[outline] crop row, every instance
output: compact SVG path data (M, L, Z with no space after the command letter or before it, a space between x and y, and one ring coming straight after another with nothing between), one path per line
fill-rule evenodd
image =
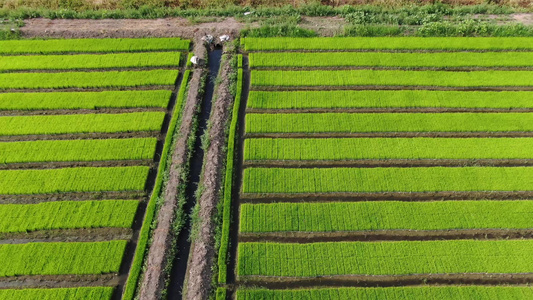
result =
M0 117L0 136L43 134L89 133L135 132L136 131L160 131L165 114L164 112L139 112L137 113L111 114L91 114L69 115L46 115L24 116L10 116Z
M533 131L533 118L531 113L406 113L371 113L367 114L349 113L300 113L296 114L246 114L246 133L329 133L333 132L346 133L385 132L515 132Z
M97 299L102 300L109 300L112 298L114 287L79 287L77 288L56 288L34 289L12 289L0 290L0 298L4 300L33 300L37 299L42 300L56 300L60 299L77 300Z
M253 70L251 73L251 82L252 86L363 86L428 86L451 87L481 87L528 86L533 86L533 72L529 71L472 71L468 72L464 71L417 71L395 70L324 70L302 71L273 71Z
M0 152L2 155L0 158L0 163L46 162L83 161L129 160L152 160L155 154L157 141L157 138L134 138L130 139L107 139L85 140L49 140L35 141L13 142L0 142Z
M293 290L287 289L274 290L260 289L240 289L236 291L236 300L255 300L259 299L280 300L292 299L293 300L309 300L313 299L334 300L404 299L421 300L431 299L454 300L474 299L483 300L491 300L495 299L506 300L524 300L533 298L533 288L526 286L415 286L411 287L345 288L298 289Z
M491 52L479 53L459 52L437 53L396 53L374 52L345 52L323 53L250 53L249 58L251 67L339 67L351 66L372 67L487 67L522 67L533 66L533 52Z
M152 70L148 71L119 71L97 72L76 72L54 73L6 73L0 74L0 89L50 89L54 88L58 89L65 88L96 88L154 86L165 85L174 85L178 75L178 70Z
M237 272L238 276L255 276L309 277L320 276L349 275L393 275L426 274L483 273L533 273L533 263L531 255L532 240L447 240L445 241L408 241L386 242L343 242L299 244L285 243L239 243Z
M118 272L122 261L127 241L118 240L116 241L103 242L69 243L52 243L2 244L0 246L0 260L2 263L0 266L0 277L24 275L82 275L91 274L114 273Z
M39 40L16 40L0 41L0 54L22 54L29 53L33 54L56 53L85 52L131 52L140 51L183 50L185 51L189 49L190 41L177 38L152 38L136 39L127 38L123 39L61 39Z
M242 204L240 208L240 232L247 233L278 232L329 232L352 231L391 230L437 230L460 229L528 229L533 228L533 221L530 216L533 212L533 201L522 200L510 201L489 201L485 200L471 201L463 201L405 202L396 201L305 203Z
M325 168L315 169L249 168L244 170L243 193L294 193L369 192L428 192L451 191L533 191L533 167L418 167L416 168Z
M66 201L46 202L35 204L10 204L0 205L0 232L4 233L33 231L38 230L67 229L88 228L116 227L121 228L131 228L134 220L138 205L138 201L134 200L100 200L98 201Z
M370 159L533 159L533 138L326 138L316 139L262 138L260 139L245 139L244 156L245 160L347 160Z
M481 38L477 37L472 38L464 37L447 37L443 38L437 37L366 37L346 38L342 37L328 38L292 38L244 38L241 41L246 51L299 50L425 50L504 50L533 49L533 41L529 38L502 38L486 37Z
M63 70L86 69L121 68L164 67L179 66L181 52L154 52L152 53L130 53L112 54L68 55L19 56L0 56L0 71L29 70Z
M533 92L525 91L506 91L496 92L474 91L441 91L419 90L397 90L393 91L381 90L365 90L361 91L349 90L333 90L331 91L277 91L273 92L259 91L253 91L249 92L248 108L259 109L298 109L321 108L327 109L346 108L503 108L507 109L516 108L533 108Z
M161 90L149 91L113 91L91 92L58 92L36 93L0 93L0 110L41 110L64 109L88 109L111 108L166 108L170 99L171 91Z
M43 194L73 192L127 191L143 191L150 167L127 167L101 168L87 167L85 168L41 169L9 170L0 170L0 194L14 195L17 194Z

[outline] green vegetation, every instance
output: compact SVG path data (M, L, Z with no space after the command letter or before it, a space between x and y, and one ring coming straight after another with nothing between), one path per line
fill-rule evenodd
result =
M41 194L75 192L126 191L143 191L150 167L137 167L105 167L95 168L96 167L50 169L0 170L0 194L8 195L25 194Z
M64 109L88 109L111 108L166 108L170 99L171 91L161 90L149 91L113 91L91 92L58 92L36 93L0 93L0 110L41 110Z
M533 92L525 91L503 91L499 92L483 91L441 91L419 90L365 90L361 91L351 90L333 90L331 91L277 91L273 92L259 91L253 91L249 92L248 108L261 109L293 109L324 108L328 109L341 108L456 108L529 108L533 107Z
M341 37L327 38L322 37L318 38L285 38L244 38L241 43L243 44L246 51L292 50L386 50L404 50L408 49L415 50L427 49L442 50L504 50L533 49L533 40L527 37L507 38L480 37L468 38L454 38L426 37L422 38L418 37L363 37L345 38Z
M0 232L4 233L33 231L38 230L65 229L88 228L110 227L131 228L133 223L139 202L135 200L101 200L99 201L68 201L46 202L35 204L29 204L25 205L13 204L0 205Z
M506 300L524 300L533 298L533 289L528 286L415 286L411 287L347 288L296 289L296 290L283 289L279 290L255 289L237 289L236 296L236 300L251 300L260 299L279 300L292 299L296 300L311 299L365 300L370 299L414 299L418 300L435 299L458 300L468 299L489 300L497 299Z
M218 283L227 283L227 264L230 239L230 228L232 219L231 212L231 208L232 198L235 156L235 146L237 135L237 131L239 111L241 101L243 80L243 70L239 67L237 75L237 87L235 99L233 107L228 139L226 166L224 186L222 233L221 240L221 244L218 256L218 267L219 271L218 278ZM217 291L217 299L225 299L226 290L223 290L223 295L219 295ZM242 66L242 57L238 58Z
M316 203L283 203L261 204L243 204L240 208L240 232L247 233L276 232L329 232L352 231L391 230L436 230L459 229L528 229L533 228L533 220L529 217L533 210L533 201L524 200L508 201L480 201L448 201L414 202L386 201Z
M470 67L520 67L533 66L533 52L491 52L479 53L471 52L427 53L397 53L375 52L367 52L299 53L286 52L284 53L250 53L250 67L333 67L356 66L365 66L372 67L376 66L395 67Z
M9 142L0 142L0 151L2 155L0 158L0 163L48 162L79 161L95 161L118 160L152 160L155 154L157 141L157 138L135 138L131 139L106 139L84 140L52 140Z
M145 255L151 235L152 224L156 213L158 197L159 197L165 180L167 180L168 164L168 158L172 151L172 147L174 143L174 138L179 125L178 125L186 97L186 92L191 70L186 70L183 76L170 122L165 139L154 185L149 201L146 208L145 217L139 235L137 245L127 280L125 285L122 300L130 300L134 298L138 282L143 266Z
M68 242L57 243L53 242L39 243L15 244L0 244L0 259L2 263L0 267L0 277L24 275L77 275L111 273L118 272L122 261L127 241L117 240L118 241L100 242ZM28 258L32 258L30 263L28 263Z
M146 67L156 67L179 66L181 52L153 52L151 53L132 53L110 54L94 55L96 54L84 55L41 55L31 56L27 55L21 56L0 56L0 71L27 70L64 70L87 69L121 68Z
M188 50L190 41L177 38L154 38L134 39L126 38L124 39L64 39L36 40L18 40L0 41L0 54L24 54L29 53L34 54L82 52L125 52L175 50Z
M408 113L371 113L367 114L347 113L302 113L300 114L248 114L246 118L246 133L292 133L296 132L309 133L315 133L342 132L346 133L365 132L496 132L533 131L533 119L530 113Z
M36 93L0 93L0 110L41 110L64 109L88 109L111 108L166 108L170 99L171 91L161 90L149 91L114 91L92 92L58 92Z
M482 87L493 86L497 87L510 86L533 86L533 77L529 71L473 71L469 72L463 71L416 71L394 70L324 70L302 71L267 71L255 70L251 72L251 82L252 86L369 86L432 86L455 87Z
M309 169L257 168L244 169L243 193L317 193L352 192L428 192L451 191L529 191L533 190L533 167L419 167L415 168L331 168Z
M533 269L533 262L530 255L533 240L447 240L443 241L408 241L386 242L343 242L299 244L285 243L239 243L237 273L239 277L254 276L308 277L338 275L396 275L419 274L480 273L531 273Z
M148 71L119 71L97 72L76 72L54 73L6 73L0 74L0 89L32 89L71 88L75 87L82 88L113 87L130 87L147 86L174 85L178 74L178 70L152 70Z
M263 138L259 139L245 139L244 160L347 160L370 159L533 159L533 138L331 138L309 139L292 139L282 138L278 139Z
M137 113L113 114L91 114L69 115L19 116L12 116L0 117L0 135L5 135L9 136L14 135L51 134L84 133L102 133L121 132L144 131L160 131L165 114L164 112L139 112Z
M12 289L0 290L0 298L4 300L33 300L37 299L42 300L56 300L60 299L77 300L97 299L102 300L111 300L114 288L112 287L80 287L76 288L64 288L30 289Z

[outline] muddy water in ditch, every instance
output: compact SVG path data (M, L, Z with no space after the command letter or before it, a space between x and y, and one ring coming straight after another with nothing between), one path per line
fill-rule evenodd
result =
M210 116L216 79L220 66L222 54L222 49L217 49L208 52L208 64L209 72L205 87L205 91L198 117L198 125L192 157L190 163L190 169L189 180L186 190L186 201L184 209L187 215L184 226L179 234L177 244L177 254L174 260L168 289L168 300L177 300L182 298L182 291L187 269L187 263L191 245L189 238L191 227L189 216L196 202L195 195L199 182L203 164L204 151L201 146L201 136L206 132L208 120Z

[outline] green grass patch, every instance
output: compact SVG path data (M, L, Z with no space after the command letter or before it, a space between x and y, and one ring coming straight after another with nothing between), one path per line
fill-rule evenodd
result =
M0 56L0 71L29 70L64 70L87 69L122 68L162 67L179 66L181 52L154 52L152 53L131 53L92 55L64 55L14 56Z
M139 112L137 113L113 114L90 114L70 115L10 116L0 117L0 135L8 136L17 135L46 134L88 133L136 132L139 131L160 131L165 114L164 112Z
M533 107L533 92L525 91L503 91L499 92L483 91L440 91L418 90L397 90L393 91L381 90L366 90L362 91L348 90L335 90L331 91L277 91L273 92L259 91L253 91L249 92L248 108L261 109L294 109L323 108L327 109L344 108L460 108L529 108Z
M515 37L496 38L492 37L474 37L470 38L460 37L447 37L443 38L439 37L342 37L326 38L322 37L318 38L285 38L244 38L243 43L246 51L299 50L376 50L382 49L393 50L404 50L408 49L415 50L427 49L444 50L506 50L533 49L533 41L531 38Z
M64 229L93 228L111 227L120 228L131 228L133 223L139 202L135 200L102 200L98 201L64 201L46 202L35 204L10 204L0 205L0 232L5 233L11 233L41 230Z
M416 71L394 70L324 70L302 71L269 71L253 70L251 73L251 82L252 86L432 86L455 87L488 87L493 86L497 87L510 86L533 86L533 72L527 71L473 71L469 72L463 71Z
M75 168L49 169L0 170L0 194L8 195L25 194L42 194L76 192L92 192L115 191L143 191L150 167L103 167L97 168L93 167Z
M258 168L249 168L244 170L243 193L320 193L351 192L355 193L390 192L428 192L451 191L529 191L533 190L533 167L419 167L415 168L330 168L308 169Z
M155 90L153 91L114 91L92 92L58 92L36 93L0 93L0 110L41 110L64 109L88 109L111 108L166 108L170 99L171 91L161 90Z
M114 273L118 272L122 261L127 241L117 240L118 241L100 242L67 242L57 243L53 242L39 243L15 244L6 244L0 245L0 259L2 263L0 267L0 277L26 275L84 275L93 274ZM28 261L31 257L31 263Z
M18 40L0 41L0 54L25 54L29 53L33 54L56 53L85 52L132 52L139 51L188 50L190 42L189 40L182 40L178 38L145 38L139 39L126 38L122 39L61 39L39 40Z
M48 140L32 141L10 142L0 142L0 151L2 155L0 158L0 163L50 162L83 161L129 160L152 160L155 154L157 141L157 138L134 138L130 139L106 139L84 140Z
M389 230L437 230L460 229L528 229L533 228L533 220L529 217L533 212L533 201L524 200L510 201L493 201L479 200L477 201L449 201L415 202L387 201L312 203L283 203L261 204L242 204L240 210L240 232L247 233L278 232L327 232Z
M375 52L344 52L322 53L305 53L288 52L284 53L249 53L250 67L344 67L348 66L369 67L375 67L379 66L388 67L501 67L525 67L533 65L533 52L490 52L480 53L472 52L428 53L397 53Z
M32 289L12 289L0 290L0 298L6 300L33 300L37 299L42 300L55 300L59 299L78 300L96 299L103 300L110 300L112 297L114 289L113 287L79 287L77 288L54 288Z
M533 119L530 113L409 113L370 113L366 114L348 113L303 113L299 114L246 114L246 133L328 133L332 132L345 133L386 132L514 132L533 131Z
M169 85L174 85L178 74L178 70L152 70L148 71L119 71L97 72L76 72L54 73L8 73L0 74L0 89L50 89L73 88L126 87L152 86Z
M284 289L278 290L256 289L237 289L236 296L236 300L252 300L261 299L268 300L301 299L327 299L350 300L387 299L414 299L418 300L435 299L458 300L468 299L489 300L497 299L508 300L524 300L533 298L533 289L528 286L414 286L408 287L346 288L294 289L296 290Z
M447 240L445 241L407 241L385 242L340 242L297 244L287 243L239 243L238 253L237 272L239 277L256 275L267 276L296 277L308 277L338 275L394 275L427 274L484 273L531 273L533 269L533 262L531 258L532 240Z
M533 138L330 138L308 139L294 139L282 138L278 139L263 138L259 139L245 139L244 156L245 160L337 160L384 159L533 159Z

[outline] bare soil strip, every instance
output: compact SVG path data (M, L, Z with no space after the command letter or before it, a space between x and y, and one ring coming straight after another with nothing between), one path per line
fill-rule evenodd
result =
M117 114L124 113L147 112L167 112L166 108L154 107L148 107L144 108L108 108L86 109L61 109L39 110L4 110L0 111L0 116L15 116L38 115L59 115L100 114Z
M240 203L263 203L286 202L301 202L305 201L320 202L353 201L429 201L454 200L480 200L484 199L489 200L524 200L533 198L533 191L506 191L496 192L492 191L482 192L451 192L448 191L444 192L393 192L371 193L320 193L312 194L308 193L288 194L245 194L241 193L240 198Z
M495 86L487 87L467 87L421 86L379 86L370 85L366 86L252 86L251 91L317 91L340 90L424 90L447 91L533 91L533 87L529 86L519 87L521 86L503 86L499 87Z
M189 262L185 299L209 299L210 290L213 273L212 266L216 256L215 245L215 230L217 226L214 217L217 211L217 205L220 198L220 190L225 160L226 129L234 98L230 91L230 75L232 68L229 54L221 64L219 76L222 80L215 92L215 99L210 119L211 125L208 129L210 140L209 146L205 153L206 160L203 174L201 178L201 185L205 187L198 201L199 211L198 237L191 246L191 254Z
M237 282L238 285L254 286L260 286L271 289L307 288L320 286L335 287L378 287L401 286L428 284L464 284L487 285L512 284L529 284L533 282L533 273L513 274L491 274L468 273L464 274L427 274L405 275L351 275L323 276L311 278L299 277L301 278L292 277L258 276L240 277Z
M324 133L246 133L244 138L348 138L365 137L369 138L374 137L380 138L381 137L442 137L461 138L484 137L533 137L533 132L360 132L362 133L355 132L353 133L328 132Z
M128 228L91 228L89 229L66 229L44 230L35 231L20 233L0 233L0 244L21 244L37 242L93 242L119 240L128 240L132 238L132 229Z
M87 68L65 69L32 69L10 70L0 70L0 73L57 73L80 72L96 72L119 71L138 71L161 70L182 70L177 66L146 66L144 67L126 67L104 68ZM523 68L518 70L524 70Z
M175 86L167 85L154 85L152 86L140 86L134 87L128 86L120 87L98 88L53 88L47 89L49 88L25 89L0 89L0 93L9 93L22 92L26 93L37 92L41 93L44 92L89 92L110 91L121 91L144 90L172 90Z
M243 168L257 167L266 168L320 168L343 167L371 168L380 167L423 167L434 166L455 167L478 166L529 166L533 165L533 158L531 159L389 159L377 160L373 159L353 160L248 160L243 163Z
M106 133L90 133L68 134L53 134L31 135L5 136L0 136L0 142L19 141L51 140L61 140L84 139L118 139L155 137L162 141L163 138L159 131L145 131L143 132L128 132Z
M531 49L455 49L451 50L435 49L335 49L331 50L325 49L300 49L296 50L288 49L281 49L279 50L253 50L245 52L247 53L255 53L259 52L276 53L292 52L303 53L331 52L374 52L397 53L442 53L465 52L483 53L486 52L531 52Z
M321 66L319 67L252 67L251 70L259 70L272 71L276 70L281 71L296 71L329 70L401 70L424 71L485 71L490 70L513 71L529 71L533 70L533 66L528 66L514 67L508 66L480 67L475 66L455 67L427 67L407 66L403 67L383 66Z
M160 299L165 286L165 282L168 270L169 256L172 252L171 247L175 238L175 234L173 226L178 208L178 187L183 184L182 179L183 166L187 165L188 151L187 143L192 133L196 113L202 99L200 92L200 88L204 71L201 69L196 69L193 73L189 86L189 90L181 118L180 133L173 150L169 170L169 178L164 191L164 201L157 216L157 228L153 231L151 243L146 261L146 270L143 277L139 294L141 299ZM205 52L205 48L200 44L201 48L197 47L195 53Z
M57 288L76 287L109 286L115 286L118 284L119 278L116 274L101 274L97 275L33 275L6 277L0 277L0 289L17 289L40 288Z
M115 167L138 166L148 166L152 168L155 167L155 163L151 160L117 160L115 161L96 161L80 162L82 161L74 162L42 162L20 163L16 163L0 164L0 170L28 169L53 169L60 168L83 167Z
M443 240L472 239L510 239L533 238L533 229L453 229L449 230L380 230L376 231L324 232L279 232L257 233L239 233L238 243L249 242L266 242L289 243L339 242L362 241L401 241L405 240L412 241Z
M136 192L90 192L68 193L49 194L27 195L0 195L0 204L33 204L45 202L60 201L74 201L97 200L127 199L138 200L143 200L146 196L145 192L138 191Z
M247 108L245 113L250 114L250 113L259 114L287 114L296 113L294 114L303 113L441 113L452 112L457 113L466 112L464 113L473 112L479 113L510 112L516 113L525 112L533 112L533 107L529 108L470 108L438 107L403 108L399 107L393 107L389 108L310 108L278 109L269 109Z

